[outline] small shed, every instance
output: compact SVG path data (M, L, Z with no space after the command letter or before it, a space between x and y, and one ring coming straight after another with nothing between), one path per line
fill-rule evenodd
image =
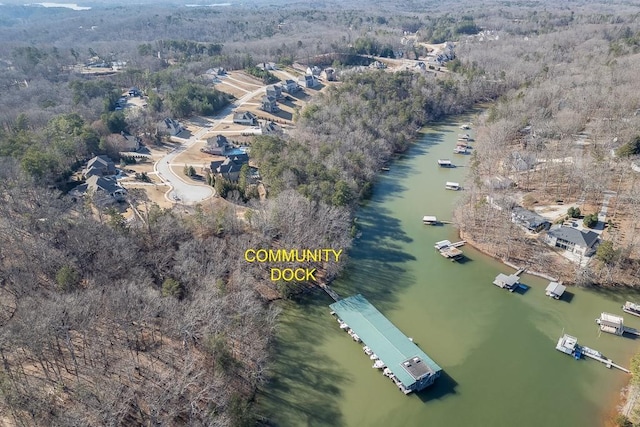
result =
M554 282L554 281L549 283L549 284L545 290L546 291L546 295L553 298L557 300L561 298L562 294L565 292L566 288L565 286L557 282Z

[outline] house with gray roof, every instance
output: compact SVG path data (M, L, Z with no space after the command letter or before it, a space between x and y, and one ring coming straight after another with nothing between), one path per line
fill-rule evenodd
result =
M262 134L265 135L276 135L281 134L283 133L283 129L275 123L272 121L266 121L261 127Z
M559 225L551 228L545 237L545 242L551 246L558 247L582 256L591 256L595 251L598 241L598 234L592 231L583 231L573 227Z
M278 84L274 85L270 85L266 87L266 96L271 97L277 100L279 100L283 99L282 90L282 86Z
M124 201L127 192L117 181L115 177L111 176L101 176L95 175L88 178L85 183L80 185L69 193L73 196L92 196L94 203L99 206L106 206L113 203Z
M241 169L244 164L248 164L248 155L244 154L240 154L238 155L228 156L225 160L219 161L211 161L210 168L211 172L229 181L234 182L238 181Z
M83 176L86 178L93 176L105 176L114 175L117 173L116 169L115 164L109 157L104 155L100 155L93 158L88 162L86 167L83 172Z
M310 75L314 76L319 77L322 71L323 70L319 67L314 65L313 67L307 67L306 72L307 75Z
M318 83L318 78L312 75L306 75L299 78L299 86L307 88L311 88L315 87Z
M120 152L135 152L139 150L141 145L141 138L137 136L131 135L122 131L120 135L120 138L117 145Z
M551 227L551 222L537 213L528 210L518 206L513 208L511 215L512 217L512 222L516 223L524 228L528 231L535 233L539 233L540 231L547 230Z
M249 112L236 112L233 116L233 122L237 124L240 124L249 126L253 126L257 124L257 118L253 113Z
M298 91L299 90L299 86L297 82L291 79L287 79L282 86L283 91L287 92L288 93L294 93Z
M225 155L225 153L230 146L230 144L225 136L221 135L216 135L215 137L209 138L208 137L206 146L202 148L202 151L214 155Z
M185 129L177 120L170 118L166 118L157 124L157 129L158 133L166 135L175 136Z
M267 112L272 113L276 112L280 109L279 108L277 104L276 98L269 96L264 95L262 99L261 109Z
M325 68L320 74L320 79L322 79L326 81L336 81L337 79L337 75L335 70L336 69L328 67L330 68Z

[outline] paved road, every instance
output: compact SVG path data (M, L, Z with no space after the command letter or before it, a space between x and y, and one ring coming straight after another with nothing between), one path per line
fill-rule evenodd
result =
M214 196L214 188L205 184L197 184L190 182L174 173L170 166L175 157L197 142L197 138L193 138L168 154L154 165L154 169L163 182L167 182L172 188L164 195L168 200L183 203L189 205L195 204Z

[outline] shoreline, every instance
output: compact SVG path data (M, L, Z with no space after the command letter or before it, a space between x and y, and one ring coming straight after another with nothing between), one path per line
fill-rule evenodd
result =
M530 263L520 266L508 260L503 259L491 251L487 246L480 243L475 240L470 233L464 231L458 228L458 235L460 239L465 241L465 242L484 255L488 256L495 260L516 270L527 267L527 269L524 273L551 281L562 282L559 277L554 277L538 271L529 269Z
M616 422L620 416L624 416L629 421L635 409L640 409L640 385L636 385L632 384L632 377L625 378L621 387L617 389L617 395L611 396L609 408L602 413L602 421L608 427L616 427L620 425ZM490 257L501 263L517 270L521 267L492 253L487 245L483 245L479 243L468 233L458 228L458 235L461 240L465 240L466 244L471 246L482 254ZM537 271L527 269L525 273L552 281L560 281L558 279ZM456 210L454 208L454 216Z

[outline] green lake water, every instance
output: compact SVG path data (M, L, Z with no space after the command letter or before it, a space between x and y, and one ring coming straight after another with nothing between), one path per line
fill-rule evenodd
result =
M362 235L354 242L347 271L331 285L342 297L361 293L443 368L443 375L427 390L406 396L376 368L357 343L339 328L327 305L334 302L322 292L283 305L271 366L272 381L258 395L258 410L277 426L533 426L602 426L616 403L620 389L625 383L628 375L590 359L577 361L554 348L563 331L577 337L579 343L598 350L626 368L632 355L639 348L640 340L600 333L594 319L603 311L624 315L625 325L640 329L640 318L623 313L620 307L628 295L614 295L601 291L569 288L564 301L551 300L543 294L548 281L525 274L520 281L531 288L523 294L510 293L491 284L497 274L515 271L467 246L462 247L468 261L461 263L449 262L434 251L434 242L445 239L458 240L454 226L424 226L421 220L424 215L434 215L443 220L450 220L453 205L461 193L444 189L445 181L465 182L469 157L452 153L458 133L472 133L458 129L460 124L474 119L466 115L426 129L423 137L377 181L372 199L357 212ZM438 158L449 158L459 167L451 169L438 168Z

